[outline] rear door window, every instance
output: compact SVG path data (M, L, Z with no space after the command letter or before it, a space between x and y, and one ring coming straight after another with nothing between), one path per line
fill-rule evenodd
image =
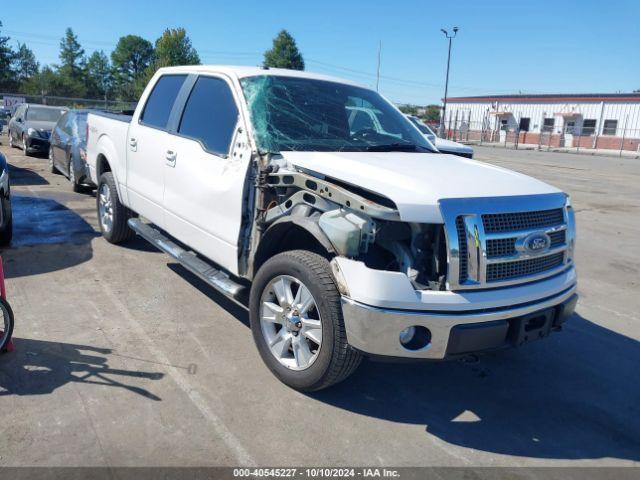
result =
M225 81L219 78L211 77L199 77L194 86L185 107L178 130L178 134L200 141L206 150L219 155L224 155L228 154L234 131L238 118L238 110L231 89Z
M140 120L145 125L162 129L166 129L170 114L177 96L186 78L186 75L164 75L158 80L148 98L142 114Z

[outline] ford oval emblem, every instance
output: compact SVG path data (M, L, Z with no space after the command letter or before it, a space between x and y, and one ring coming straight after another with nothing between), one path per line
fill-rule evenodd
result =
M550 248L551 240L549 236L544 232L535 232L523 238L520 238L516 243L516 250L524 253L533 254L537 254L545 252Z
M545 233L535 233L526 237L524 244L525 250L531 253L540 253L546 251L550 246L551 241L549 236Z

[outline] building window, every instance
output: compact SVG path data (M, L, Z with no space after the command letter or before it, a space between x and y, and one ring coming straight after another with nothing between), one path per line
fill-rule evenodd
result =
M508 127L508 119L503 118L503 119L500 120L500 130L505 131L507 131Z
M618 121L616 120L605 120L604 122L602 135L616 135Z
M589 136L594 134L595 133L596 121L595 119L585 119L583 122L582 135Z
M530 118L524 117L525 118L521 118L519 124L519 130L521 131L528 132L530 129Z
M543 123L542 131L545 132L552 132L554 128L555 122L555 118L544 118Z

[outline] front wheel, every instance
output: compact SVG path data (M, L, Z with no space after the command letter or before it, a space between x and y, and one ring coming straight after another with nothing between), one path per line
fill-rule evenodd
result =
M135 236L135 232L128 227L127 220L132 217L132 212L120 203L113 175L111 172L104 172L100 178L96 196L99 226L104 238L111 243L116 244L129 240Z
M284 383L297 390L312 391L323 389L343 380L353 373L359 364L362 356L347 343L339 292L335 284L328 260L318 254L303 250L295 250L276 255L267 261L259 270L252 285L250 303L250 318L253 337L262 359L272 372Z

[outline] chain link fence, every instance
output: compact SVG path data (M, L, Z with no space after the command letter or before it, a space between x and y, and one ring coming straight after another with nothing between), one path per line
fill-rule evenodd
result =
M481 121L450 121L445 127L443 137L457 142L480 145L485 144L514 149L529 149L545 151L564 151L578 153L588 151L622 155L627 154L640 154L640 129L634 129L621 127L605 128L601 131L597 127L591 128L577 128L572 125L566 125L560 128L547 128L543 125L538 131L523 130L522 125L512 126L494 122L488 118Z
M67 107L71 109L85 108L92 109L111 110L115 111L132 110L136 107L136 102L126 102L104 99L94 99L58 96L44 95L33 95L18 93L6 93L0 92L0 105L4 105L5 109L9 109L15 105L21 103L26 103L39 104L53 106Z

